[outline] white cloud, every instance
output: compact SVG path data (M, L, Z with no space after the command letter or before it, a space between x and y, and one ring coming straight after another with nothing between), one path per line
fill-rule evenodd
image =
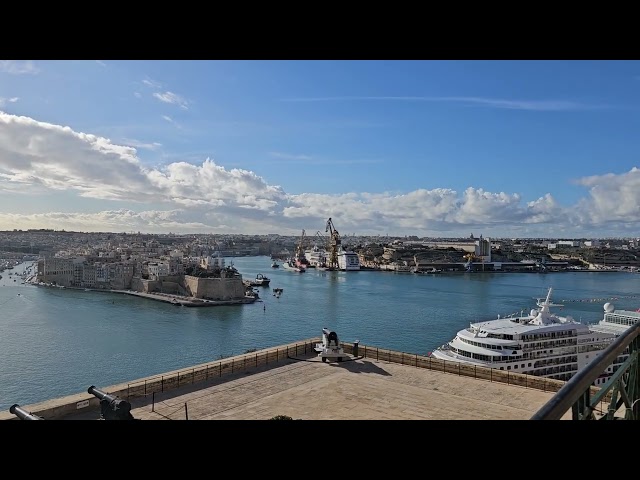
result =
M14 97L8 98L0 97L0 107L2 107L6 105L6 103L16 103L18 100L19 102L19 97Z
M157 143L126 140L127 146L112 143L109 139L75 131L70 128L0 112L0 195L18 186L24 191L67 191L82 197L114 201L135 202L154 206L135 211L117 207L96 213L76 212L21 215L10 212L20 204L5 203L0 216L0 228L60 228L90 231L123 230L205 232L270 233L299 234L302 228L308 231L323 230L327 218L331 217L340 233L417 235L424 236L468 235L470 231L482 233L486 236L557 236L599 231L636 233L640 218L640 168L618 175L612 174L582 178L577 182L588 189L588 197L572 207L560 207L549 193L543 194L536 200L525 203L518 193L490 192L472 186L460 193L450 189L421 189L404 193L350 193L338 195L307 193L296 195L288 194L279 186L269 184L254 172L242 169L227 169L208 158L198 165L177 160L161 168L146 168L138 158L136 148L157 148Z
M586 177L579 179L576 183L589 189L589 196L581 201L577 208L581 220L591 225L604 224L627 223L637 224L640 220L640 169L634 167L628 172L619 175L613 174Z
M433 96L342 96L338 97L310 97L288 98L282 99L282 101L295 102L326 102L349 101L391 101L414 102L452 102L465 104L471 106L475 105L501 109L523 110L536 111L564 111L587 110L611 108L609 105L602 105L588 104L565 100L534 100L506 99L466 96L445 96L441 97Z
M179 105L182 109L187 110L189 102L181 96L172 92L168 91L163 93L158 92L154 92L153 96L162 102L172 104Z
M314 157L302 154L292 154L280 152L269 152L269 156L278 159L274 161L272 159L271 163L275 163L281 161L280 163L285 163L299 161L303 162L308 165L336 165L359 164L369 164L382 163L382 160L374 159L334 159Z
M96 60L96 63L101 66L104 67L108 66L106 64L106 63L100 60Z
M134 92L134 96L137 98L142 98L142 97L141 93L137 92Z
M40 69L35 65L33 61L0 60L0 71L11 74L15 75L28 74L36 74L40 72Z
M142 80L142 83L151 88L159 89L163 86L158 82L150 79L146 79Z
M123 143L131 147L152 150L156 150L163 145L157 142L143 142L138 140L132 139L123 139Z
M279 152L268 152L271 157L283 159L288 160L311 160L312 158L311 156L298 154L291 154Z

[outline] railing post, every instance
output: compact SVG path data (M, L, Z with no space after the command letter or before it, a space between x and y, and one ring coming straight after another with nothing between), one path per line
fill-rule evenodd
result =
M206 380L208 380L208 363L206 366Z
M187 420L189 419L188 416L187 402L186 401L184 405L185 411L185 419Z
M220 362L219 365L219 377L221 377L222 371L222 362Z
M144 382L144 395L146 396L147 393L146 388L146 379Z
M164 379L162 375L161 377L161 392L165 391L164 390Z

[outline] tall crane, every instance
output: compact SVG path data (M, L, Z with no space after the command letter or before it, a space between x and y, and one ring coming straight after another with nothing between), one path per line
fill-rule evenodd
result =
M302 266L306 266L308 264L308 260L306 259L305 250L304 252L305 244L304 242L306 233L303 228L299 244L296 249L296 261L299 267Z
M341 240L338 232L334 227L331 217L327 220L325 232L329 233L329 249L328 268L339 269L338 258L338 251L341 244Z

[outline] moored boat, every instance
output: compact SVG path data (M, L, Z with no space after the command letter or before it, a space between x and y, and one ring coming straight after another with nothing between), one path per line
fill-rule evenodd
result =
M290 259L284 261L282 265L284 269L299 272L301 273L306 271L306 269L300 267L296 264L294 260Z
M256 276L255 280L249 282L250 286L268 286L270 282L269 278L260 273Z

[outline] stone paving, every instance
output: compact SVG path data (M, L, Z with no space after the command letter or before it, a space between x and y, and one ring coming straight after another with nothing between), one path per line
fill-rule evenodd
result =
M552 397L553 393L387 362L360 358L338 363L323 363L315 357L288 361L252 369L162 393L156 393L154 397L131 400L134 418L146 420L201 420L265 420L281 415L308 420L527 420ZM63 419L96 419L100 412L93 411L69 416ZM570 410L562 419L571 419Z

